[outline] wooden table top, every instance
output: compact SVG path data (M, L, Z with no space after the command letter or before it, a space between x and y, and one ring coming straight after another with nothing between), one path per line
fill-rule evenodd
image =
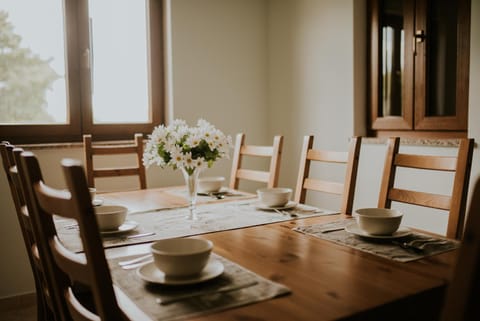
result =
M336 320L340 319L357 320L382 320L387 317L391 320L419 319L430 320L438 315L445 286L452 270L458 251L452 251L407 263L400 263L314 237L293 231L293 227L337 220L342 215L329 215L226 231L205 234L199 237L211 240L214 244L214 252L243 266L262 276L285 285L291 289L292 293L286 296L212 314L201 317L195 320ZM129 192L128 202L138 208L145 206L144 200L149 199L149 206L161 206L176 204L181 200L173 198L170 204L168 197L154 198L154 189L145 191ZM149 252L148 243L111 249L106 251L108 258ZM119 300L123 308L134 312L135 308L124 297ZM109 195L122 197L122 193L117 193ZM161 189L163 193L169 189Z

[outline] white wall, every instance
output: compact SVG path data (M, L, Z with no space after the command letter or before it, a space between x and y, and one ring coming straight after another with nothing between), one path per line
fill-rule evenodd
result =
M260 0L210 0L206 1L186 0L174 0L172 4L172 37L174 108L174 117L182 118L193 124L199 118L206 119L234 138L236 133L242 132L247 133L247 141L263 143L267 133L267 74L266 1ZM230 162L222 161L209 172L214 173L229 173Z
M248 133L247 140L257 143L270 143L273 135L282 133L285 137L280 184L294 187L302 135L315 134L317 147L344 150L350 136L364 134L364 45L363 20L364 0L173 0L172 5L173 117L183 118L192 123L201 116L231 135L241 131ZM3 207L0 222L0 298L33 291L33 282L5 176L0 173L0 203ZM377 197L385 146L380 144L364 144L362 148L355 207L376 206ZM480 1L472 0L472 24L470 78L469 136L480 142L480 93L477 89L480 85ZM55 165L64 157L82 158L81 148L35 150L48 181L62 187L63 179ZM152 168L147 171L149 187L182 183L181 175L177 172ZM229 176L230 162L221 160L211 172ZM425 150L429 153L444 153L444 148L406 147L415 151ZM336 207L337 203L326 198L310 199L326 207ZM473 178L480 174L478 148L474 154ZM429 181L430 185L442 188L445 184L441 181ZM337 171L332 171L332 176L338 176ZM439 222L439 230L445 222Z
M270 134L282 133L286 137L282 159L280 185L295 186L303 135L315 134L315 146L321 146L326 149L334 149L343 150L354 133L354 103L353 96L354 80L353 1L344 1L287 0L283 1L269 1L268 32L269 56L269 98ZM326 207L331 207L330 197L320 197L317 202ZM327 172L335 172L335 168L327 168ZM363 101L360 108L364 106Z

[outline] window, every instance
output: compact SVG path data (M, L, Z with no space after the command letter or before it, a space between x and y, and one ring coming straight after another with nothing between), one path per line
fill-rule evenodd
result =
M57 0L47 1L25 0L2 0L0 11L0 102L0 126L2 140L6 139L16 143L27 143L80 141L82 134L89 133L100 139L114 139L131 138L135 132L148 133L163 120L163 0L132 1L128 0Z
M370 128L372 136L393 135L419 137L466 137L468 118L469 47L470 35L470 0L370 0L369 5L369 32L370 36L369 65L369 87Z

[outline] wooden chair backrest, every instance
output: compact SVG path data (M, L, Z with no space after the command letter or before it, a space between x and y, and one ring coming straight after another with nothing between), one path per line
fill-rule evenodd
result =
M388 140L386 157L378 203L378 207L383 208L390 208L393 201L433 208L449 211L449 215L446 236L450 238L455 238L460 239L463 231L471 165L473 154L474 140L465 138L460 140L457 156L439 156L404 154L399 152L400 142L400 137L393 137ZM454 176L452 191L450 195L443 195L404 189L396 188L395 184L396 169L399 167L452 172Z
M341 208L341 213L351 215L352 211L356 182L361 144L361 137L355 137L351 138L348 151L344 152L313 149L314 136L305 136L304 139L296 188L294 200L299 203L305 203L307 189L332 194L342 195ZM343 183L329 181L324 179L309 178L310 172L311 161L317 162L346 164L345 178Z
M37 306L37 320L51 320L55 319L55 306L52 297L50 296L51 288L44 273L44 269L41 263L28 210L26 204L23 190L15 161L15 154L23 153L23 149L17 148L7 142L0 143L0 150L2 157L4 169L7 177L19 224L34 278L36 292Z
M29 152L24 152L19 156L20 174L25 178L24 185L27 195L27 203L30 209L36 238L38 242L42 263L48 267L48 272L55 283L54 296L61 308L62 320L126 320L125 316L117 304L109 269L106 259L84 171L80 162L66 159L61 162L67 185L67 190L56 189L45 184L38 161L34 154ZM75 253L65 248L57 235L53 219L53 215L76 220L78 224L84 255ZM85 306L76 294L74 284L80 284L87 287L91 291L94 307L94 312Z
M239 180L241 179L259 182L266 183L268 187L276 187L278 184L280 165L283 143L283 136L275 136L273 142L273 146L245 145L245 134L239 133L236 137L236 141L234 149L231 174L229 187L233 189L237 189L239 185ZM270 165L268 171L255 170L242 168L242 159L244 156L263 157L270 157Z
M139 133L135 134L133 143L121 144L94 144L92 141L92 136L88 134L83 135L85 166L88 184L91 187L95 187L95 178L106 177L129 176L138 176L140 189L146 189L146 177L145 168L143 164L143 135ZM112 166L100 168L94 167L94 155L120 155L123 154L135 154L137 158L136 165L128 167L116 167ZM112 162L114 162L116 158L112 157Z
M442 319L444 321L475 320L480 320L480 306L478 303L478 296L480 292L480 178L478 178L475 185L472 196L463 238L459 252L458 258L452 280L447 290L445 303L443 308Z

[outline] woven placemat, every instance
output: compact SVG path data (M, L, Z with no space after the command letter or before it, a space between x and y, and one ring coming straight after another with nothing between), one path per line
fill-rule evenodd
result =
M118 265L118 261L129 259L124 257L109 260L110 267L114 284L120 288L141 310L155 320L181 320L250 304L270 299L291 293L290 289L283 285L266 279L251 271L213 252L211 259L220 261L224 266L224 273L216 278L199 284L175 286L170 286L148 283L143 281L135 270L124 270ZM191 293L205 293L209 293L191 298L185 299L165 305L161 305L157 302L157 298L168 299ZM251 285L237 290L224 293L211 293L216 289L231 285L241 285L250 283Z
M460 244L458 241L434 236L419 232L413 231L404 237L392 239L378 239L367 237L363 237L347 232L344 228L349 224L355 224L354 219L344 219L326 223L297 227L292 230L327 240L359 250L399 262L407 262L438 254L458 248Z

